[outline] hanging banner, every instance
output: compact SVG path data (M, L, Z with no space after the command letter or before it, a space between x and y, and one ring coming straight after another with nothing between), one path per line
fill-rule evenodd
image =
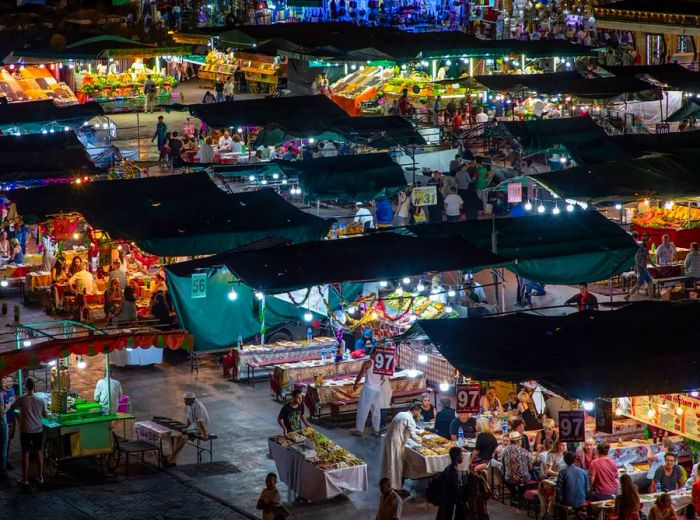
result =
M508 203L512 203L516 204L522 202L522 184L519 182L515 182L508 184Z
M392 347L377 347L374 359L373 373L380 375L393 376L396 363L396 349Z
M53 220L53 237L55 241L61 241L69 239L71 236L71 229L72 227L70 219L66 218L57 218Z
M475 384L458 384L456 387L457 406L456 407L457 413L480 413L481 385L477 383Z
M565 442L585 442L585 411L581 410L574 410L570 411L559 411L559 427L560 441Z
M628 398L621 398L617 400L617 407L622 414L649 425L669 431L700 442L700 398L695 398L686 394L663 394L661 395L640 396Z
M437 204L437 186L426 186L424 187L414 187L411 197L411 201L414 206L429 206Z

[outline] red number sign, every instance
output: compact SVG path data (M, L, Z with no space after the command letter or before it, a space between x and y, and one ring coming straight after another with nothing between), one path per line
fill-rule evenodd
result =
M395 368L395 348L387 347L376 347L376 354L374 360L373 372L376 374L381 375L393 376Z
M480 411L481 386L478 384L458 384L456 388L457 406L457 413L479 413Z
M559 425L560 441L565 442L585 442L585 412L582 410L576 410L572 411L559 411Z

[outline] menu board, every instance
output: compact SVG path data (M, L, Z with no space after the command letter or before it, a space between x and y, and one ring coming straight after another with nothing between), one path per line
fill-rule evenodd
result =
M684 394L662 394L664 395L638 396L618 400L618 406L623 414L645 423L695 440L700 441L700 399Z

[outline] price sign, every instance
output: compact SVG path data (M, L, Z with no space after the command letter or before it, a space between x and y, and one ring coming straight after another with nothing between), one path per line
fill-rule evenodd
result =
M585 412L582 410L576 410L572 411L559 411L559 425L560 441L565 442L585 442Z
M507 197L508 199L508 203L518 203L522 202L522 185L520 181L519 181L508 184L508 193Z
M411 197L411 201L414 206L428 206L437 204L437 186L425 186L423 187L414 187Z
M375 374L382 375L393 376L395 368L395 363L396 359L395 354L396 349L391 347L377 347L375 356L374 357L374 362L373 371Z
M205 298L207 294L207 273L194 273L191 277L191 298Z
M480 411L481 386L478 384L458 384L456 388L457 406L457 413L479 413Z

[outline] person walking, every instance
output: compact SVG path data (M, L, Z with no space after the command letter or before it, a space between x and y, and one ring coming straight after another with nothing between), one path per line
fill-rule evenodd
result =
M215 102L219 103L224 101L224 82L223 82L221 77L219 77L216 81L214 86L216 95Z
M356 424L355 429L352 434L358 436L362 436L364 431L366 421L370 411L372 414L372 433L376 436L380 436L381 416L381 409L384 401L381 388L384 376L374 373L373 368L377 353L377 349L373 349L370 355L370 359L364 362L360 370L355 379L353 386L353 392L356 392L359 384L364 376L365 381L360 394L356 418Z
M421 443L421 438L418 434L416 423L416 419L420 417L420 413L421 407L420 403L413 403L407 411L400 412L395 415L390 423L384 440L384 444L382 452L381 469L380 476L388 478L392 489L400 491L403 487L403 470L404 466L406 445L409 439L417 443Z
M625 301L629 301L630 298L641 289L642 285L647 284L647 292L649 297L653 296L651 290L652 279L648 267L649 262L653 265L653 262L650 256L648 246L649 236L645 234L642 237L642 241L635 255L634 264L634 269L637 275L637 280L635 284L624 297Z
M402 515L402 507L403 503L401 498L391 486L390 478L385 477L380 480L379 485L381 494L379 500L379 508L375 520L400 520Z
M453 447L449 449L450 464L439 477L440 481L440 488L441 492L439 496L436 520L450 520L463 517L460 513L455 511L460 508L460 503L463 499L463 488L461 476L459 468L463 461L463 456L462 449L458 447Z
M150 142L156 141L158 151L160 156L162 154L162 150L167 141L167 126L164 122L163 116L158 116L157 122L154 134Z
M235 84L232 76L229 76L226 81L224 85L224 98L226 102L234 101L235 89Z
M149 74L144 84L144 92L145 98L144 113L151 113L155 110L156 90L157 90L156 85L150 74Z
M27 393L16 399L12 406L12 410L20 410L19 422L22 457L22 477L20 484L27 487L29 483L29 470L30 454L35 453L38 473L37 479L40 485L44 483L43 472L43 429L42 418L49 417L44 401L35 395L35 384L33 378L27 378L25 385Z

